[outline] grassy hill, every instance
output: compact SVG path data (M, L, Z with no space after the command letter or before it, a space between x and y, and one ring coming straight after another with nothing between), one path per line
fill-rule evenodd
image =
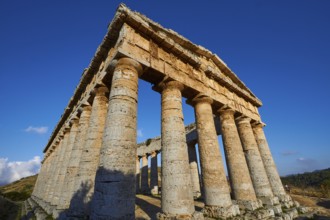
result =
M292 189L292 193L301 194L311 196L330 198L330 168L327 169L314 171L312 172L308 172L301 174L296 174L283 177L281 177L283 185L289 185Z
M0 186L0 219L7 220L5 219L12 220L20 219L20 214L22 205L21 202L25 200L31 196L37 177L37 175L27 177L19 180L4 186Z
M4 197L13 201L23 201L30 197L32 193L38 175L33 175L35 176L31 176L23 178L7 185L3 186L0 187L0 194Z

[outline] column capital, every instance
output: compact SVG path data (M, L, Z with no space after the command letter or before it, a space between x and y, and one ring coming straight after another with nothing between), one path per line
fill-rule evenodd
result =
M212 99L206 95L201 93L199 94L192 99L192 104L195 105L199 103L207 103L211 104L213 103L213 99Z
M157 151L154 151L149 154L153 157L157 156Z
M250 123L252 119L246 116L240 116L236 118L235 120L238 124L242 124L245 123L250 124Z
M252 127L255 128L262 128L266 126L266 124L260 121L259 121L252 123Z
M135 60L127 57L124 57L117 60L116 64L115 68L118 68L120 66L125 66L132 67L137 71L139 76L141 76L143 72L143 68L141 64Z
M109 89L105 86L101 86L93 89L93 94L94 92L95 96L107 96L108 92L109 94Z
M221 114L219 115L234 115L235 111L235 110L231 108L227 105L225 105L216 111L219 113Z
M160 92L166 89L177 89L181 91L184 89L184 85L183 84L168 77L165 77L161 82L153 87L153 89L159 92Z
M84 111L91 111L92 109L91 105L87 102L83 104L79 107L78 112L80 114Z

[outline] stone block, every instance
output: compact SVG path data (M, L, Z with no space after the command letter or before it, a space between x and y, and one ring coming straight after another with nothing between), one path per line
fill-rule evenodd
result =
M209 206L205 206L202 211L205 216L218 219L219 218L223 219L230 218L236 216L240 214L239 206L237 205L232 205L228 207Z

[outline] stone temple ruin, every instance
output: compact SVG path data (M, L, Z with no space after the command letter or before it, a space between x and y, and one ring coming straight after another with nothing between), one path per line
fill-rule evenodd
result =
M157 219L202 219L206 218L237 219L292 219L298 216L299 204L291 199L285 192L269 148L258 109L263 104L226 65L219 57L203 47L194 44L174 31L165 28L136 12L131 11L124 5L120 5L103 40L89 66L83 73L80 82L53 132L45 149L41 168L33 194L29 201L57 219L135 219L135 203L136 193L159 194L161 189L161 210L157 215ZM161 94L161 136L139 144L136 143L137 124L138 78L154 84L153 89ZM182 97L187 98L187 103L194 107L196 123L185 127L183 122ZM229 185L219 148L218 135L222 137L229 177ZM161 187L158 183L157 156L161 151ZM197 198L202 199L205 206L201 211L195 211L194 200ZM148 156L151 156L150 181L148 179ZM199 162L196 156L196 143L198 143ZM199 175L198 162L202 171ZM140 159L143 165L140 170Z

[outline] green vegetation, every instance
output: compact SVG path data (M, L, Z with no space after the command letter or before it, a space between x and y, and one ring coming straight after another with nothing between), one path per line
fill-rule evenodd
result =
M23 201L30 197L32 193L37 177L37 175L36 175L28 177L24 178L23 178L10 184L0 187L0 194L4 197L13 201Z
M19 180L4 186L0 186L0 219L9 220L19 220L22 207L22 202L31 196L37 177L37 175L27 177Z
M302 174L298 174L290 175L285 177L281 177L283 185L289 185L292 189L292 193L302 194L304 195L320 197L330 198L330 168L311 172L307 172Z

